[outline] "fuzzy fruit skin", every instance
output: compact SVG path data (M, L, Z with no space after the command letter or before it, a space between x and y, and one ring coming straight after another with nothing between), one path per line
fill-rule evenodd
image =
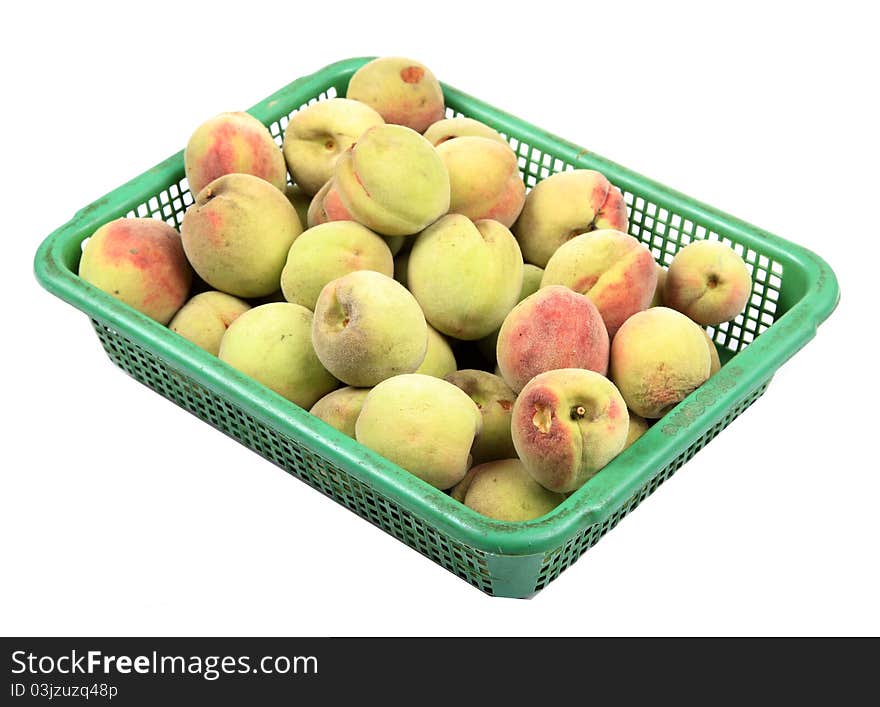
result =
M612 342L610 360L610 377L618 387L630 410L636 414L649 419L658 419L708 379L711 368L711 359L705 333L700 327L681 313L665 307L655 307L633 315L623 324Z
M485 371L470 369L464 369L447 375L445 379L465 392L478 405L482 418L482 430L472 449L473 463L477 464L515 457L516 453L511 438L511 414L516 395L501 378Z
M450 488L461 481L471 464L470 450L474 440L481 430L482 420L475 403L460 389L444 380L420 374L406 374L390 378L377 385L367 397L356 423L356 440L435 487L442 490Z
M472 509L483 515L496 520L511 522L522 522L537 519L547 514L565 500L565 495L546 490L531 477L520 460L512 458L477 465L468 472L468 482L462 491L457 485L453 492L453 497L462 496L459 500Z
M543 269L529 263L525 263L523 270L523 280L517 304L527 297L535 293L540 287L543 274ZM496 351L499 328L491 334L479 340L478 345L479 350L488 361L494 364L496 361Z
M629 418L624 399L613 383L600 374L582 369L558 369L538 375L523 388L514 405L512 423L512 439L518 455L530 475L546 489L559 493L573 492L595 475L623 449L628 432Z
M590 298L601 314L609 335L612 339L622 323L635 313L648 307L655 292L657 281L657 266L650 251L640 242L620 231L604 229L577 236L560 246L548 262L542 280L542 286L563 285Z
M368 270L359 270L333 280L323 288L316 303L311 336L319 359L332 374L348 385L358 387L372 387L389 377L415 372L425 359L428 343L428 327L418 303L404 287L388 276Z
M660 306L664 306L663 297L663 291L667 274L667 270L658 264L657 265L657 282L654 293L650 302L648 308Z
M499 331L496 350L498 366L505 381L517 393L535 376L546 371L563 368L585 368L603 375L608 371L609 337L602 318L594 304L586 297L563 286L549 286L526 298L514 307L505 319Z
M649 422L643 418L631 412L629 414L629 428L624 448L625 449L632 445L636 441L650 428Z
M329 393L316 402L312 407L309 412L341 432L355 440L355 424L368 394L371 389L365 388L342 387Z
M190 262L201 278L213 288L242 298L261 297L272 294L279 289L281 273L291 246L303 230L296 212L283 193L262 179L247 174L230 174L213 181L199 193L194 203L186 212L181 228L183 247Z
M752 288L751 276L743 259L728 246L718 241L694 241L676 253L670 265L664 287L664 305L681 312L697 323L706 326L713 326L733 319L741 313L747 304Z
M288 199L296 211L300 221L301 225L305 228L308 221L308 213L311 202L311 196L302 191L300 187L296 185L288 185L285 189L285 195Z
M429 323L440 332L457 339L470 340L482 338L498 328L516 303L522 285L523 261L518 245L508 229L496 221L486 220L474 222L462 215L448 214L418 235L409 256L407 270L407 284L422 308Z
M552 254L564 243L575 236L597 229L613 229L626 232L628 225L626 206L621 193L599 172L582 169L555 174L539 182L528 195L521 214L512 231L520 243L525 261L545 268Z
M192 270L185 257L180 236L176 230L164 222L149 218L121 218L100 227L87 242L79 264L79 276L96 287L162 324L166 324L185 303L192 280Z
M472 220L493 219L510 229L522 210L526 195L525 184L520 176L516 153L505 143L484 137L466 136L444 142L436 149L448 170L451 188L450 213L462 214Z
M218 291L207 291L199 294L189 300L177 313L168 325L170 329L213 355L218 355L221 341L231 323L240 315L251 309L250 305L242 300Z
M299 111L291 118L284 135L283 154L292 178L306 194L313 195L333 176L335 164L339 156L355 142L363 132L372 127L384 124L381 115L364 103L343 98L334 98L314 103Z
M329 220L355 220L383 236L406 236L420 232L447 212L450 204L450 183L447 169L434 147L418 133L398 125L382 125L367 130L352 147L338 158L332 182L321 203L322 218Z
M356 270L371 270L382 273L390 277L393 273L393 259L390 251L384 240L368 229L353 221L337 221L319 225L304 232L291 245L281 277L281 286L285 299L314 310L320 292L328 282Z
M457 370L457 363L453 351L446 339L432 327L428 326L428 342L426 355L422 363L415 372L439 378L444 378Z
M287 183L287 172L283 156L267 128L257 119L244 112L229 112L220 114L200 125L189 139L184 154L185 170L191 193L196 196L207 184L224 175L235 173L250 174L265 180L280 190L284 190Z
M352 76L345 97L363 102L377 111L387 123L402 125L422 133L431 125L444 117L445 107L442 89L434 74L424 65L419 62L401 57L381 57L365 64Z
M316 355L311 342L312 312L299 305L282 302L258 306L240 315L229 327L221 342L219 358L307 411L322 397L338 386L338 382L323 366Z
M716 374L721 368L721 363L719 354L716 345L707 332L703 329L703 333L709 348L710 360L710 377Z
M436 147L449 140L461 137L481 137L491 139L507 145L507 140L495 130L487 125L473 119L462 117L440 120L432 124L424 133L424 137Z

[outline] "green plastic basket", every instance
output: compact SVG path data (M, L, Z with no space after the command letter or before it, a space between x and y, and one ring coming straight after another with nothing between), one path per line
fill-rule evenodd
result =
M665 416L640 439L550 514L531 522L507 523L487 519L374 453L164 327L80 279L76 274L83 240L108 221L125 216L156 217L178 228L192 199L185 180L182 151L86 207L44 240L35 257L35 275L46 289L88 315L110 359L127 373L490 595L529 597L549 584L763 393L776 369L809 341L837 304L839 293L835 276L826 263L812 252L711 208L488 105L449 86L444 86L448 116L469 116L490 125L510 139L528 188L550 174L577 167L601 170L623 192L630 214L630 233L650 249L659 263L668 264L679 248L696 239L720 239L740 253L753 273L753 291L746 311L734 321L708 330L722 354L723 369ZM350 77L368 58L341 61L297 80L253 107L249 112L266 124L279 144L290 116L310 102L344 94Z

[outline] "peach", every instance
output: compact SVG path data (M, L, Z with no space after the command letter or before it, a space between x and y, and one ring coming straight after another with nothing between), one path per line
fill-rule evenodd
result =
M189 300L177 313L168 325L170 329L215 356L219 353L220 343L228 328L236 318L251 308L249 304L230 295L215 291L207 291L199 294Z
M422 363L414 372L440 378L444 378L456 370L457 364L453 351L446 339L432 327L428 326L428 342L426 355Z
M316 402L312 407L309 412L333 427L354 439L355 435L355 424L368 394L371 389L365 388L342 387L329 393Z
M610 377L618 387L630 410L641 417L656 419L662 416L708 379L711 366L710 353L703 330L684 315L668 307L656 307L634 314L623 324L612 342L610 360Z
M511 437L511 412L516 395L501 378L485 371L470 369L464 369L447 375L445 379L465 392L476 404L482 416L482 430L472 448L473 463L477 464L516 456Z
M353 221L339 221L325 223L305 231L291 245L281 277L281 287L287 301L297 303L313 310L323 287L330 281L356 270L372 270L389 276L393 275L393 258L385 242L370 230Z
M448 170L451 188L449 212L461 214L475 221L482 219L494 219L509 228L516 220L522 210L525 199L525 184L520 176L516 153L505 143L483 137L467 136L444 142L436 149Z
M425 358L428 344L428 329L420 307L410 292L389 276L369 270L358 270L331 281L322 289L315 306L312 340L319 359L332 374L350 386L371 387L390 377L416 371Z
M349 83L346 94L347 98L363 102L377 111L386 122L408 127L419 133L423 132L432 124L444 117L445 107L442 88L432 72L425 65L407 58L397 57L382 57L369 62L356 71Z
M694 241L676 253L670 266L664 288L664 302L668 307L678 310L699 324L713 326L733 319L743 311L751 293L752 283L750 273L743 259L733 250L720 241Z
M435 487L446 490L461 481L471 464L470 448L481 428L481 417L475 403L459 388L441 379L419 374L403 374L382 381L368 394L356 423L356 437L357 441Z
M658 264L657 265L657 282L651 301L648 306L650 307L663 306L663 290L667 274L667 270Z
M311 228L315 226L330 221L324 206L324 200L332 185L332 179L324 184L310 201L307 213L306 227ZM337 220L352 220L343 218Z
M182 243L188 259L201 278L213 288L243 298L267 296L279 289L281 273L291 245L303 230L296 212L283 193L258 177L245 174L229 174L212 182L198 194L194 203L186 212L181 228Z
M401 251L407 240L404 236L381 236L390 250L393 256L395 256Z
M631 315L648 307L656 289L657 267L649 250L634 238L616 230L602 229L574 237L559 247L549 260L541 281L542 287L550 285L563 285L590 298L601 314L609 335L612 339L620 326Z
M191 193L195 196L205 187L219 177L234 173L249 174L263 179L283 191L287 183L287 173L283 155L267 128L257 119L244 112L227 112L218 115L199 126L191 136L184 151L184 166Z
M533 378L540 373L556 369L579 368L588 369L604 375L608 368L609 346L608 334L599 312L590 299L563 286L549 286L539 290L515 306L504 321L499 332L496 351L498 366L505 381L515 392L519 392Z
M621 192L600 173L592 170L579 169L555 174L539 182L527 196L521 215L512 230L519 241L525 260L541 267L545 267L553 253L563 244L575 236L599 229L613 229L626 232L628 223L626 206Z
M471 340L482 338L498 328L515 303L521 289L523 265L519 247L508 229L496 221L482 220L474 223L462 215L448 214L420 234L413 245L409 258L407 272L408 287L420 304L429 323L440 332L458 339Z
M455 138L473 136L491 139L507 145L506 139L495 130L487 125L476 120L464 117L439 120L432 124L424 133L424 137L436 147L445 142Z
M302 109L292 116L286 129L283 144L283 154L292 178L306 194L313 195L333 176L334 167L339 155L346 150L369 128L384 124L382 117L367 105L358 101L341 98L333 98L314 103Z
M543 269L529 263L525 263L523 270L523 280L522 285L517 303L534 293L540 288L541 281L543 274ZM478 345L478 349L488 362L493 363L496 361L496 349L499 329L496 329L493 333L479 340Z
M519 522L537 519L547 514L565 500L565 495L547 490L531 477L519 459L505 459L475 466L468 474L469 478L464 491L457 492L464 504L481 514L499 521Z
M338 158L333 179L317 209L325 220L355 220L380 234L388 236L407 236L421 231L448 211L450 200L450 184L447 169L434 147L418 133L398 125L382 125L367 130L356 143Z
M338 386L338 381L323 367L314 350L311 340L312 311L293 303L272 303L256 307L241 314L229 327L221 341L219 358L302 408L309 409L322 397Z
M91 284L162 324L166 324L185 303L192 280L192 271L185 257L180 236L174 228L159 220L148 218L120 218L101 227L87 240L79 265L79 276Z
M709 348L710 360L710 377L719 371L721 367L721 363L718 351L716 345L707 332L702 330Z
M629 415L629 427L624 448L625 449L632 445L637 440L649 429L650 425L647 420L630 412Z
M557 493L566 493L576 490L597 473L623 449L627 437L629 422L627 407L621 394L612 382L598 373L578 368L563 368L542 373L532 379L522 390L514 404L511 427L514 446L527 472L544 488Z
M296 211L300 221L301 225L305 228L308 222L308 212L311 202L311 196L302 191L301 187L294 185L288 185L285 190L285 194Z

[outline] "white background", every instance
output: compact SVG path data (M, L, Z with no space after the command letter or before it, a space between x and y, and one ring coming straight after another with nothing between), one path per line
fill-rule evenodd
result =
M708 3L653 8L625 3L357 3L192 3L20 5L3 21L2 200L2 443L0 631L5 634L294 634L878 634L878 511L880 476L876 452L878 232L877 45L867 3L802 4L776 9L773 3L737 3L725 12ZM181 148L196 124L220 111L246 108L281 86L340 58L398 53L420 59L450 84L713 205L815 250L828 260L840 279L843 302L811 343L780 370L765 396L549 588L530 601L491 599L129 378L108 363L85 317L40 289L32 275L32 256L40 241L81 207Z

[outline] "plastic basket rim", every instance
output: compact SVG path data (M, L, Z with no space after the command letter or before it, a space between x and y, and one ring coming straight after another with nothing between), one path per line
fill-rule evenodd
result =
M534 521L510 523L484 517L363 446L163 326L79 278L64 263L64 250L78 245L102 224L125 214L183 176L182 150L78 211L72 219L46 237L35 254L34 275L46 290L163 359L170 366L221 397L226 398L281 435L292 438L422 519L470 547L489 553L508 556L540 554L562 545L585 528L606 520L646 483L774 373L789 358L815 336L817 326L831 314L840 298L837 280L830 266L813 252L684 195L442 83L448 106L466 109L468 116L515 128L534 147L551 149L576 166L589 154L590 168L599 169L619 188L632 183L646 199L654 195L697 220L761 244L764 251L796 265L808 282L804 295L711 378L647 431L641 440L622 453L552 512ZM266 124L282 118L332 85L344 82L372 56L339 61L294 81L247 110Z

